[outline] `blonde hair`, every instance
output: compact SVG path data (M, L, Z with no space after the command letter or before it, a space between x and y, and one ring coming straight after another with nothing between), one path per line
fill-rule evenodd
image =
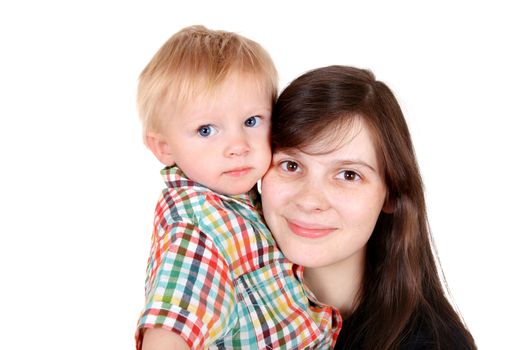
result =
M276 98L278 87L278 78L276 69L270 56L260 44L235 33L217 30L212 30L200 25L187 27L174 34L157 52L141 73L139 79L137 97L137 104L139 116L142 123L144 136L151 131L155 132L161 130L165 117L166 111L193 98L198 94L209 93L228 77L231 73L240 73L252 75L260 81L272 99L272 105Z

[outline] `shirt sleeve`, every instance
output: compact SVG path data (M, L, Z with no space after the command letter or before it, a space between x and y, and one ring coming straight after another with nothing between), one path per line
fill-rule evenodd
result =
M140 349L144 329L160 327L174 332L181 336L192 349L206 348L228 331L235 307L235 294L233 284L228 266L221 253L208 236L191 223L176 222L172 224L158 224L152 238L152 246L148 263L146 286L146 302L139 321L136 337L138 350Z

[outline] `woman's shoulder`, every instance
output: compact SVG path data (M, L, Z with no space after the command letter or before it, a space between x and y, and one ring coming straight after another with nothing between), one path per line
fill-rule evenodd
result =
M452 323L446 325L447 329L440 332L437 332L436 330L428 320L422 320L418 318L416 322L412 323L412 327L406 332L399 348L401 350L422 350L435 349L468 350L472 349L467 338L462 331ZM447 339L443 339L443 335L446 335Z
M424 322L417 322L405 335L399 349L402 350L414 350L433 349L437 348L437 342L435 338L435 335L431 328Z
M416 314L411 320L402 335L399 345L395 349L402 350L430 350L434 349L461 350L471 350L470 342L460 328L451 323L444 326L448 329L440 329L439 332L429 319L420 314ZM366 348L366 338L372 335L365 329L369 327L364 326L364 315L357 313L357 315L352 315L349 319L345 320L334 350L358 350Z

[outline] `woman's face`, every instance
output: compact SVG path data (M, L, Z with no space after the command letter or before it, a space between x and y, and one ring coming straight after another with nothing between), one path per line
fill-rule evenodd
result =
M366 243L371 235L379 215L384 205L387 190L384 181L372 137L366 125L358 118L338 145L343 145L328 153L322 153L323 149L330 150L326 144L314 144L306 150L309 154L296 150L277 151L273 156L272 165L262 181L262 199L264 216L270 229L286 257L297 264L312 268L351 264L364 258Z

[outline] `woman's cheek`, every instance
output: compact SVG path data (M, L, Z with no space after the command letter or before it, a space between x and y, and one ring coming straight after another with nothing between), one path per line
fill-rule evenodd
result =
M285 195L287 186L280 180L278 175L274 171L270 171L265 176L262 181L262 200L263 212L266 219L269 223L273 221L273 218L279 210L284 205L286 194Z

